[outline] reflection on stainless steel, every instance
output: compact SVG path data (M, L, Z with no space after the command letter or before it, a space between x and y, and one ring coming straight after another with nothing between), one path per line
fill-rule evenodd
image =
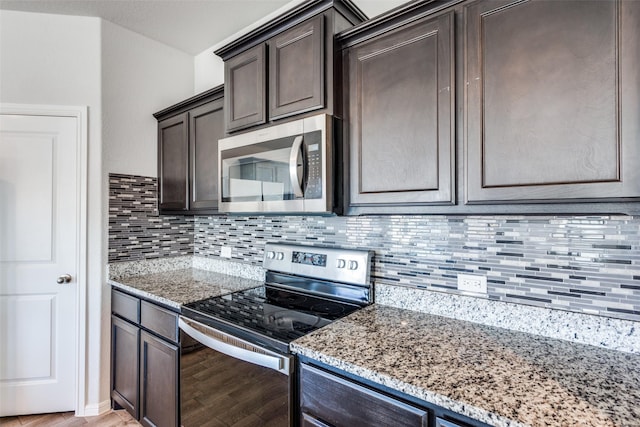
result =
M333 117L321 114L255 131L233 136L219 140L218 153L220 190L219 195L219 207L222 212L301 212L332 213L333 204L332 155Z

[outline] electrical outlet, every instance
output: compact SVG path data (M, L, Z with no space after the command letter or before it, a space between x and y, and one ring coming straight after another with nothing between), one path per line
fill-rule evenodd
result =
M223 246L221 249L221 257L227 258L231 258L232 254L232 251L230 246Z
M465 274L458 274L457 279L457 286L459 290L467 292L479 293L483 294L487 294L487 280L485 276L481 276Z

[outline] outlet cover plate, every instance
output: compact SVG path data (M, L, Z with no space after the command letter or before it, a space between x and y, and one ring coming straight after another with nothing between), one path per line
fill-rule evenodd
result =
M457 286L460 291L486 295L487 293L487 280L486 276L475 275L465 274L458 274L457 279Z
M221 257L227 258L231 258L232 254L232 251L230 246L223 246L221 249Z

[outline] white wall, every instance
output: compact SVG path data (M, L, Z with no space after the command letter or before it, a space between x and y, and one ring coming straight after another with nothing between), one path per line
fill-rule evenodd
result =
M304 2L306 0L292 0L273 12L214 45L194 57L194 77L195 75L194 88L196 94L221 84L224 83L224 64L221 58L213 53L216 49L224 46L229 43L252 30L268 22L287 11Z
M194 84L194 62L192 56L107 21L101 21L101 68L103 167L102 193L103 197L102 222L102 253L101 264L106 265L108 261L108 173L115 173L157 177L157 122L152 114L192 96ZM103 301L100 312L101 332L101 348L110 349L110 287L104 284L101 295ZM100 355L100 397L108 401L110 381L110 351L102 351Z
M3 10L0 14L0 101L9 103L78 106L85 105L89 107L88 198L88 262L86 290L87 296L87 367L85 401L86 407L79 410L97 411L109 396L104 396L104 366L100 366L104 350L102 346L104 326L101 322L103 271L103 220L102 163L100 56L100 22L99 18L77 17L7 11Z
M157 124L153 113L191 96L194 90L194 57L106 21L95 18L7 11L0 13L0 102L47 105L85 105L89 107L88 252L86 358L86 377L85 406L78 409L81 414L92 415L109 408L110 332L110 295L105 280L104 268L107 262L108 184L107 175L112 172L157 177Z
M195 78L194 85L195 93L199 93L218 85L224 83L224 68L223 61L213 53L217 49L224 46L244 34L268 22L274 18L304 2L306 0L292 0L270 14L262 18L238 32L223 40L195 56L194 61L194 74ZM385 12L407 2L409 0L356 0L356 5L370 18Z
M152 114L193 95L194 83L194 62L192 56L107 21L102 21L102 115L104 155L103 164L106 172L157 177L157 122Z
M194 94L200 93L207 90L224 83L224 64L221 58L213 53L213 47L202 52L194 57Z

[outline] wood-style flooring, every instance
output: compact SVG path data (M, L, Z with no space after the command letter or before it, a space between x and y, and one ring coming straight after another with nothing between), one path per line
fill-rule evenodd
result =
M124 410L117 410L108 412L99 416L87 417L75 417L73 412L30 415L5 417L0 417L0 426L5 427L31 427L42 426L69 427L82 426L105 427L140 426L138 422L130 416L130 414Z

